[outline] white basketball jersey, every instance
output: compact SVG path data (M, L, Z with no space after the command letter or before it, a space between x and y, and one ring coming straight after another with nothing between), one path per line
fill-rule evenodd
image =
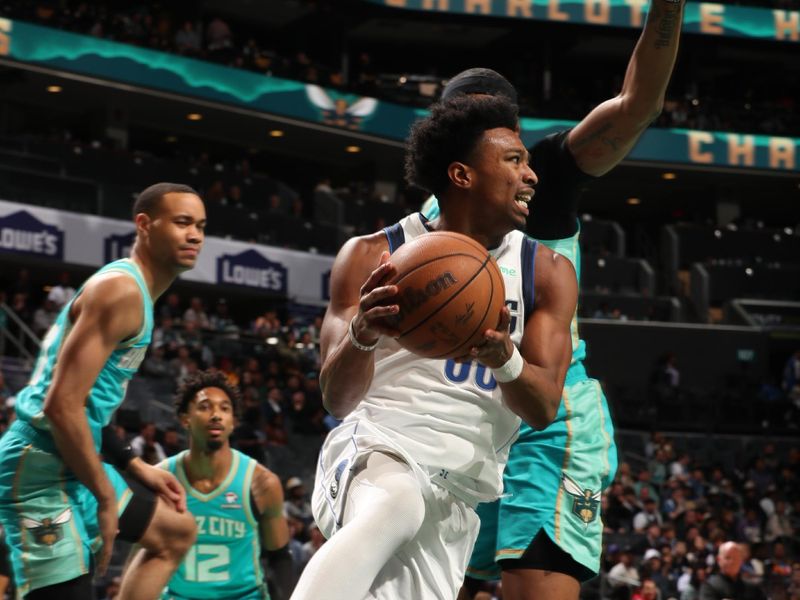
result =
M366 396L346 421L366 420L400 447L428 472L438 474L437 481L482 501L494 499L502 493L502 471L507 461L509 447L518 435L520 419L504 405L501 392L489 368L477 363L457 364L453 361L422 358L402 348L394 339L383 337L375 352L375 375ZM519 231L513 231L505 236L500 246L492 251L503 275L506 293L506 303L511 313L511 338L515 345L520 345L527 317L533 309L533 288L536 242ZM402 244L427 233L427 219L418 212L385 229L392 253Z

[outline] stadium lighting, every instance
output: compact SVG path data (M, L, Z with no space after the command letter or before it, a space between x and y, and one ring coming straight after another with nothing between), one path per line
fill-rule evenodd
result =
M202 120L203 116L202 114L198 113L190 113L188 114L187 114L186 118L191 121L198 121Z
M269 136L275 138L283 137L286 133L282 130L276 129L269 131Z
M358 153L361 151L361 147L354 145L350 145L345 148L345 151L349 153Z
M673 180L677 178L677 174L673 172L666 172L662 174L662 179L667 180Z
M269 337L266 339L266 343L269 345L276 345L280 342L279 341L277 337Z
M50 85L45 89L50 93L59 93L61 92L63 88L61 86L57 85Z
M637 205L641 204L641 199L636 197L631 197L626 200L627 205Z

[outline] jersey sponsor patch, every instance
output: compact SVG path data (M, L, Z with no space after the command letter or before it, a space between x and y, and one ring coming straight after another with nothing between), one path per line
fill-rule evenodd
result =
M239 497L237 493L231 491L225 492L225 503L221 504L221 508L226 509L238 509L242 507L241 503L239 501Z
M349 459L345 459L340 462L335 469L334 478L330 486L329 491L331 498L334 499L336 498L339 492L340 488L340 484L342 475L349 462Z
M562 473L562 486L567 493L572 497L572 514L582 521L586 527L597 518L599 505L602 491L593 492L591 489L582 489L580 485L564 473Z

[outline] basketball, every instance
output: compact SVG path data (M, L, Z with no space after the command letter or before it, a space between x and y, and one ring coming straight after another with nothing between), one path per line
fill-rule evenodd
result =
M486 329L497 326L505 295L503 279L495 260L482 245L466 236L451 232L431 232L403 245L392 255L391 260L397 270L397 275L385 283L397 285L399 289L396 299L400 312L387 319L390 325L401 332L397 339L401 346L418 355L429 358L445 359L463 355L473 346L480 342Z

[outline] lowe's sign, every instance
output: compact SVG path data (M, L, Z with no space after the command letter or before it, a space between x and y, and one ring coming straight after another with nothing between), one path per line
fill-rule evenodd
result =
M259 252L251 249L235 255L223 254L217 258L217 283L236 285L255 288L278 294L285 295L287 291L288 279L288 269L280 264L269 260Z
M26 210L21 210L0 218L0 251L45 257L62 260L64 255L64 234L63 230L43 222Z
M109 263L120 259L129 257L135 240L136 235L135 230L127 234L115 234L105 237L104 242L104 262Z

